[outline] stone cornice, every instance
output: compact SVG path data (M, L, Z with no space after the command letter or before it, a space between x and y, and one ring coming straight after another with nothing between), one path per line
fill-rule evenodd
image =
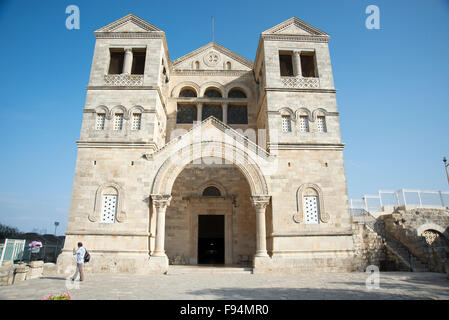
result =
M94 32L96 38L99 39L103 38L110 39L165 39L165 33L163 32Z
M132 142L112 141L76 141L78 148L128 148L137 149L135 148L143 149L147 149L156 150L158 145L154 142Z
M268 143L269 150L312 150L343 150L345 145L346 144L324 143L272 143Z
M65 232L65 235L91 235L98 236L96 235L103 236L133 236L146 237L150 236L150 232L133 232L115 231L111 231L91 230L69 230Z
M97 113L97 110L95 109L89 108L85 108L84 110L83 108L83 113ZM156 113L156 109L154 108L150 108L152 109L143 109L142 113Z
M173 70L171 76L235 76L253 78L254 76L253 71L241 70Z
M280 232L274 232L269 236L274 237L298 237L319 236L352 236L353 232L350 230L337 230L333 229L331 230L321 230L313 231L307 230L295 232L288 232L284 233Z
M105 86L106 85L99 86L95 86L89 85L85 88L88 90L159 90L159 87L157 86L111 86L113 85Z
M270 41L286 41L305 42L309 42L328 43L329 41L329 37L327 36L304 35L299 35L277 34L262 34L261 37L263 40Z
M338 91L335 89L319 89L299 88L291 88L271 87L267 87L263 90L268 91L280 91L284 92L289 91L300 92L304 92L323 93L335 93Z

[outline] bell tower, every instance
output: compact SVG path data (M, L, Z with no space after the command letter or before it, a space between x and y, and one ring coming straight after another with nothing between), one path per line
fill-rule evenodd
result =
M346 182L338 111L328 44L329 35L297 18L293 17L263 32L260 38L254 66L255 76L258 83L258 128L267 130L267 148L270 153L277 155L279 162L277 173L272 176L272 237L268 239L274 263L282 255L287 235L289 240L288 246L293 249L291 257L297 259L298 264L311 265L310 257L303 253L309 251L311 243L320 243L320 249L315 252L348 252L352 250L351 229L350 217L348 211ZM333 235L332 242L326 237ZM341 232L347 235L335 236Z

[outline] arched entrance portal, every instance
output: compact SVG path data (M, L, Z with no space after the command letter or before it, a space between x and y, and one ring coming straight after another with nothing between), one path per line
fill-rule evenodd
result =
M171 264L219 264L247 266L252 258L256 251L256 216L255 209L251 202L251 190L246 179L237 168L232 165L209 163L213 161L219 162L219 159L212 159L206 164L188 164L176 179L172 189L172 200L166 211L165 242L165 250Z
M256 162L249 153L230 144L214 141L203 141L188 145L171 154L160 167L155 178L151 196L156 216L156 233L154 249L150 259L150 264L156 264L163 270L168 269L168 259L165 248L166 231L166 212L172 201L179 201L178 196L172 192L175 181L183 170L191 163L199 163L194 160L215 158L225 160L234 169L238 169L240 175L245 178L249 190L247 200L253 207L255 216L255 257L268 257L266 247L266 232L265 211L270 199L265 178ZM239 261L234 256L235 252L231 250L232 244L232 234L226 241L226 232L232 232L233 227L226 227L226 212L224 218L225 222L224 241L229 243L227 251L225 246L225 263L233 263ZM184 257L188 263L198 262L198 250L196 256L191 249L195 250L195 234L191 231L199 229L195 225L195 218L189 235L193 241L190 245L190 254L188 258ZM231 203L231 215L227 214L232 222L232 200ZM200 208L197 212L203 212ZM196 175L192 174L193 180Z

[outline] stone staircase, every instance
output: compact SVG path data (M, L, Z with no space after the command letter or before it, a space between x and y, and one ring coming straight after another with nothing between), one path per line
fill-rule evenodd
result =
M385 226L382 219L377 219L367 212L366 213L363 218L363 222L368 229L382 239L383 242L387 250L389 250L399 261L403 265L411 271L416 272L430 272L428 266L411 253L409 249L401 243L395 239L387 235L385 230Z
M397 256L397 257L402 263L408 267L410 271L417 272L429 272L427 265L423 263L409 251L410 250L399 242L399 241L389 238L391 239L385 239L386 241L384 243L388 250Z
M234 266L212 265L170 265L167 274L171 275L176 274L253 274L253 268L251 267Z

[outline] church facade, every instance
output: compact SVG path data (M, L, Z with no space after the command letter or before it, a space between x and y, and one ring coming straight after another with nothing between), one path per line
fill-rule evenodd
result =
M81 128L65 246L57 261L59 272L68 272L74 268L72 249L81 241L91 254L91 260L85 267L96 272L164 273L174 264L235 265L252 267L254 273L274 272L349 271L354 269L355 251L348 205L345 172L336 98L328 45L330 35L294 17L261 33L254 63L214 42L171 61L164 31L131 14L93 32L96 39Z

